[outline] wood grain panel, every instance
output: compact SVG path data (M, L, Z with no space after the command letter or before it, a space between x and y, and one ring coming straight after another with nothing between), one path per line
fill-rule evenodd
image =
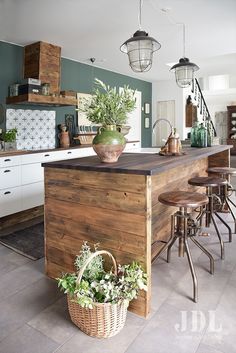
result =
M83 241L87 240L89 244L100 243L100 248L111 251L118 263L122 264L137 261L142 265L149 275L148 286L151 289L151 200L150 192L151 184L149 179L147 192L147 182L145 176L134 176L103 173L89 173L82 171L55 169L45 169L45 187L46 197L45 201L46 263L48 276L55 278L60 276L62 272L74 271L74 260L80 249ZM140 315L147 316L150 309L150 292L139 295L141 296L130 304L130 309Z
M110 228L116 230L120 230L124 232L128 229L130 234L131 233L141 236L145 233L145 215L127 214L127 212L119 212L112 210L102 208L98 207L92 207L49 198L46 195L46 203L47 207L46 211L58 215L56 216L65 217L78 222L77 223L78 228L82 223L89 225L91 224L106 228Z
M126 211L132 213L139 214L143 214L145 211L145 199L142 194L133 193L128 191L121 191L106 189L108 190L102 190L94 188L75 185L69 183L63 186L63 190L61 190L61 183L50 181L47 185L47 193L48 197L53 198L59 200L77 203L81 205L89 205L87 206L106 208L113 210L119 210Z
M43 220L44 211L44 207L42 206L39 206L10 215L4 217L0 217L0 230L6 229L10 227L12 227L19 224L19 223L23 223L31 220L34 219L38 218Z
M120 173L119 174L109 173L103 173L97 172L89 173L89 175L87 171L80 170L54 169L49 168L45 168L45 177L47 178L47 182L46 186L53 182L61 186L67 185L70 186L85 187L94 188L106 191L108 190L127 191L131 192L144 194L144 190L146 186L146 181L145 176L141 175L135 175L130 178L129 175ZM74 159L77 161L79 159Z

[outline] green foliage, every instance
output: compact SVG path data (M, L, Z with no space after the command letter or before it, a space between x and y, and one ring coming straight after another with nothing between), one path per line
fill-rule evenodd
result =
M78 110L85 113L88 120L95 124L108 125L121 125L127 123L127 114L133 111L135 107L136 101L134 95L135 91L130 89L128 86L124 86L123 90L119 93L116 88L112 88L101 81L95 78L95 84L98 86L95 89L91 100L86 98L82 100L82 103Z
M71 295L71 297L83 307L92 308L94 303L118 303L122 301L128 302L137 297L139 290L147 290L147 277L142 268L137 262L133 262L130 264L118 266L118 274L116 275L110 271L111 272L105 272L103 266L103 259L100 259L95 262L92 261L90 269L84 274L80 283L76 283L77 277L76 273L70 274L65 274L60 278L58 278L58 286L66 293ZM79 254L76 258L75 265L77 269L81 268L87 259L92 253L90 248L85 242ZM93 259L100 258L102 257L99 255ZM95 246L95 251L97 250L97 246Z
M2 138L4 142L14 142L16 140L17 130L16 128L12 129L11 129L2 133Z
M98 278L103 271L104 273L103 266L103 259L101 255L98 255L88 264L84 272L83 277L84 279L88 279L93 280L94 278ZM91 255L93 253L90 248L86 241L82 246L80 251L80 255L77 255L75 261L75 266L78 272L80 270L86 261ZM98 244L94 244L94 251L97 251L98 247Z

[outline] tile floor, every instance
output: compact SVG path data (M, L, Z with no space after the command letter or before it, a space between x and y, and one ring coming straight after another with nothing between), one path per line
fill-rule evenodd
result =
M171 263L167 264L163 256L152 265L152 309L148 319L143 319L129 312L125 328L114 338L98 340L87 336L77 329L70 321L67 311L66 301L64 295L58 291L56 283L44 276L44 260L32 261L0 245L0 353L109 353L171 353L236 353L236 343L235 339L236 321L236 235L233 235L233 242L228 244L228 237L224 227L220 226L225 243L226 257L223 262L219 256L219 245L213 231L211 238L201 237L200 239L212 253L215 259L215 276L210 275L208 271L209 265L208 260L202 252L191 243L191 248L199 283L199 300L197 304L192 302L189 298L192 294L192 282L188 267L186 258L177 258L177 247L173 248ZM224 213L224 217L231 226L233 225L230 215Z

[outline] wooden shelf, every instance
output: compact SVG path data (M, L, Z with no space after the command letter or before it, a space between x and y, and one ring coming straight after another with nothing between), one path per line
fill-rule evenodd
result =
M21 104L34 105L55 106L74 106L78 103L75 97L61 97L63 96L57 97L34 94L23 94L25 95L21 95L12 97L7 97L6 100L6 104Z

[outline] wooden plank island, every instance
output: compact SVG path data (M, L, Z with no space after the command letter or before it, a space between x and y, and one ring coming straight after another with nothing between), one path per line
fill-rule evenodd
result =
M164 206L158 202L158 195L164 191L179 190L198 190L187 183L188 179L195 176L204 176L208 167L219 166L230 167L230 159L229 146L215 146L208 148L185 148L186 155L175 157L166 157L155 154L124 153L116 164L105 164L100 162L97 156L48 163L44 163L45 171L45 227L46 271L47 275L53 278L60 276L62 272L74 271L73 265L75 257L79 252L83 241L87 240L91 244L100 242L100 248L111 251L119 263L128 263L135 260L142 264L148 274L148 291L141 293L139 297L130 304L130 310L146 318L150 310L151 300L151 264L163 244L170 236L170 216L177 208Z

